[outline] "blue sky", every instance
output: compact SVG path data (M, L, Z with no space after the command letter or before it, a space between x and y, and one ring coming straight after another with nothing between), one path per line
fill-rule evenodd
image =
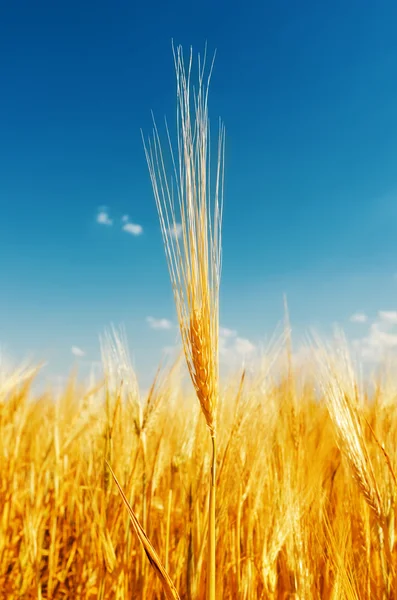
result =
M175 115L175 83L170 39L198 52L207 40L209 52L218 49L210 94L210 114L214 123L222 115L227 131L221 326L236 331L228 343L247 348L270 335L283 316L283 293L287 294L292 322L298 335L312 325L326 333L336 321L354 338L370 339L374 328L391 336L397 289L397 87L397 3L390 1L280 2L206 2L190 6L184 2L26 2L3 3L0 9L0 270L0 340L17 358L29 353L48 360L51 373L66 371L75 359L70 348L82 348L86 361L99 359L98 335L111 323L124 323L139 374L145 379L154 369L164 347L175 343L175 328L155 328L146 318L176 320L154 202L139 131L151 132L151 109L159 120ZM123 215L143 229L139 236L123 230ZM106 212L113 225L98 222L99 212ZM359 311L368 316L352 324L350 317ZM388 311L386 333L385 321L378 311Z

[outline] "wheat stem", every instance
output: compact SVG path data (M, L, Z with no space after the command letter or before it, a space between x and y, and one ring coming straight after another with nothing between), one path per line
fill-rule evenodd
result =
M211 435L212 449L211 478L210 484L209 505L209 526L208 549L208 600L215 600L216 594L216 437Z
M173 492L172 488L170 488L168 496L167 510L166 533L165 557L165 568L167 572L169 568L169 554L170 536L171 522L171 518L172 500Z

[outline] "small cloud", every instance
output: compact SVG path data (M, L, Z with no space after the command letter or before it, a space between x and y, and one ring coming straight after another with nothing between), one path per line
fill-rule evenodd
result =
M378 315L381 322L387 323L391 325L396 325L397 323L397 311L379 311Z
M73 355L77 357L81 357L85 356L85 352L80 348L76 346L72 346L71 351Z
M125 222L125 223L122 228L125 232L129 233L132 235L137 236L142 234L143 233L143 229L141 225L132 223L130 222Z
M373 338L379 347L388 348L392 348L397 347L397 335L379 330L375 330L373 334Z
M229 329L230 328L220 327L219 330L219 335L224 338L229 338L238 336L237 335L237 331Z
M123 223L127 223L129 221L129 217L128 215L124 215L121 220L122 220Z
M368 320L368 318L366 314L361 312L356 312L358 313L354 313L350 318L350 321L353 323L366 323Z
M111 220L107 211L101 211L97 214L97 218L96 219L99 224L110 226L113 224L113 220L112 219Z
M164 318L158 319L149 316L149 317L145 318L149 325L152 329L161 330L168 330L172 328L172 324L169 320Z
M232 367L239 365L247 356L252 354L257 348L249 339L238 336L237 331L224 327L220 327L219 332L219 352L223 364Z
M169 229L169 234L173 237L177 239L178 239L181 237L182 233L182 225L179 223L174 223Z
M397 322L397 311L379 311L377 318L370 326L367 335L362 338L353 341L353 346L362 358L371 362L377 362L390 353L395 354L397 350L397 334L396 330Z
M387 354L391 351L395 351L397 347L397 335L383 332L378 329L374 328L370 331L369 335L361 340L354 340L353 346L359 353L364 360L368 360L372 362L378 362Z
M256 348L254 344L249 340L245 338L243 338L237 337L234 344L234 348L237 353L237 354L242 355L244 356L253 352Z

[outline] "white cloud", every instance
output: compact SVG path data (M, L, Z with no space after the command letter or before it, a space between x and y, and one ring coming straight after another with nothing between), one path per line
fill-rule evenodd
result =
M388 333L381 330L375 327L372 333L372 339L375 344L381 347L388 348L392 348L397 346L397 335L392 333Z
M113 220L112 219L111 220L107 211L100 211L97 215L97 219L96 219L99 224L110 226L113 224Z
M366 314L361 312L356 312L358 313L354 313L350 318L350 321L353 323L366 323L368 320L368 318Z
M243 338L237 337L234 344L234 348L238 355L245 356L248 354L251 354L256 348L254 344L249 340L245 338Z
M238 336L237 335L237 331L229 329L230 328L220 327L219 330L219 335L224 338L229 338Z
M396 353L397 347L397 333L396 329L397 323L397 311L379 311L377 319L370 325L367 335L360 339L354 340L353 345L361 358L373 362L378 362L387 354Z
M85 356L85 352L80 348L76 346L72 346L71 351L73 355L77 357L81 357Z
M249 339L238 336L238 331L225 327L219 327L219 350L221 361L226 365L233 367L237 367L247 355L251 355L256 349L256 347Z
M163 330L168 330L172 328L172 323L168 319L164 318L157 319L153 317L150 316L146 318L146 320L152 329Z
M129 233L135 236L141 235L143 233L143 229L141 225L132 223L130 222L125 222L125 223L122 228L125 232Z
M379 311L378 315L380 320L385 323L388 323L392 325L397 325L397 311Z

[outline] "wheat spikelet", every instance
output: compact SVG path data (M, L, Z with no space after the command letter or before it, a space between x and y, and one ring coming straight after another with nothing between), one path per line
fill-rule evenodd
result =
M144 144L146 157L159 216L185 356L190 375L211 435L215 434L216 410L218 388L219 289L221 265L221 230L224 162L224 127L220 125L214 192L211 196L209 125L207 104L209 83L212 67L205 85L204 78L206 56L203 62L199 59L199 84L192 101L190 90L191 85L192 53L186 73L183 59L182 50L179 46L174 55L177 83L177 96L178 100L177 125L178 165L175 159L167 126L167 131L175 177L169 177L166 169L157 128L154 124L153 140ZM174 188L178 199L179 211L175 207ZM210 213L211 197L213 206L213 217ZM180 237L174 233L180 228Z
M385 517L384 507L366 443L356 402L352 399L353 391L351 369L351 364L346 365L346 370L342 370L343 364L337 370L333 359L323 354L321 363L324 376L322 385L329 414L334 425L339 445L348 462L352 474L364 498L376 516L380 523L384 523ZM340 374L344 372L347 376L346 381Z
M201 311L195 310L191 318L190 331L191 360L192 362L191 369L194 386L207 424L212 434L214 434L216 427L217 382L214 379L214 372L209 355L211 350L206 342L207 338L203 330L203 321Z
M382 501L363 433L361 424L359 417L348 396L339 386L337 381L334 381L327 398L330 415L335 425L340 446L348 461L353 476L356 481L363 496L379 520L382 521L384 516Z

